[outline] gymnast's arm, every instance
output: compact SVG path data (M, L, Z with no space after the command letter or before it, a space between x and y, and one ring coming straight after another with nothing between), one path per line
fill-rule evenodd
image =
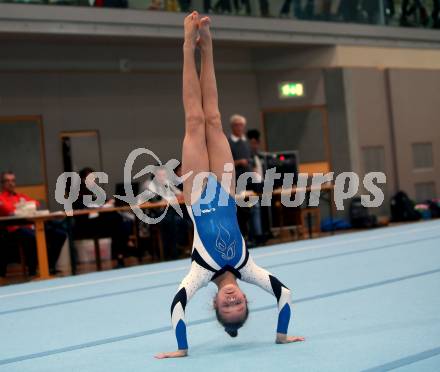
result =
M240 270L241 276L241 280L258 286L268 292L272 294L277 298L278 310L278 318L276 338L276 343L287 343L300 341L304 341L304 337L292 336L288 336L287 333L291 315L291 291L270 273L266 270L255 264L251 257L249 257L248 261L244 267Z
M185 357L188 353L188 348L186 328L185 317L185 309L187 304L198 289L207 285L213 276L214 273L202 267L193 261L189 272L185 278L182 281L178 289L171 306L171 315L172 323L178 346L178 350L174 352L167 352L156 355L156 358L161 359L166 358Z

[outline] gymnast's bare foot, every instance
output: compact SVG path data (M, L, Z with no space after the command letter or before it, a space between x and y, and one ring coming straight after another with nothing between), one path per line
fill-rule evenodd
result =
M184 47L189 47L187 48L195 49L195 48L197 44L198 35L199 37L198 30L199 16L198 12L194 11L189 15L185 18L184 23Z
M209 17L204 17L200 19L199 24L199 34L198 43L202 51L212 47L212 39L210 29L211 21Z

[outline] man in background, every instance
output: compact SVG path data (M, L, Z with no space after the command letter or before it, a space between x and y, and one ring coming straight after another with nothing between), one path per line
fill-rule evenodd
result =
M246 136L246 128L247 122L245 117L241 115L236 114L230 117L231 133L228 139L230 145L235 167L236 177L237 180L243 173L255 171L254 167L254 163L251 146ZM237 207L237 217L242 234L247 237L247 245L250 247L254 246L262 242L262 232L259 206L253 207ZM255 185L248 182L247 189L251 190Z
M246 137L246 128L247 122L245 117L241 115L236 114L230 117L231 134L228 139L231 149L232 154L234 161L235 170L237 180L241 174L252 171L252 165L251 167L252 160L251 149Z
M260 139L260 132L256 129L251 129L247 131L247 136L251 151L253 172L255 173L256 181L252 185L253 190L260 194L263 190L264 176L266 169L263 157L260 152L260 148L261 144ZM256 203L251 209L251 215L250 232L251 238L255 243L257 245L264 244L270 235L270 231L268 217L269 212L267 207L261 207L260 203Z
M0 174L1 185L0 200L0 216L14 216L18 205L25 202L35 202L36 206L39 207L39 202L24 194L16 193L16 177L13 172L7 171ZM25 253L28 269L28 274L35 277L37 262L35 233L34 226L29 225L27 226L7 226L7 232L12 241L22 245ZM56 264L62 247L65 241L67 236L65 232L55 224L48 222L45 225L48 251L48 256L50 272L52 274L56 273ZM6 252L2 252L0 261L0 276L4 276L7 263L5 259ZM0 247L1 251L5 247Z
M252 171L251 162L252 162L251 155L251 150L245 134L246 126L247 122L245 117L239 114L235 114L230 117L231 134L228 139L230 145L235 167L236 181L243 173ZM237 206L237 216L239 225L243 236L248 237L248 228L247 223L249 219L249 208Z

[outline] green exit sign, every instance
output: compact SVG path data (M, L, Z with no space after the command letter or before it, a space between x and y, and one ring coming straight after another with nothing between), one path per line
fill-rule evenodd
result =
M303 97L304 95L304 84L301 82L283 82L278 84L279 92L279 97L282 99L290 98Z

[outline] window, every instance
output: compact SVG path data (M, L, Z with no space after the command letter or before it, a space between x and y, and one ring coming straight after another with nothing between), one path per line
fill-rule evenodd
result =
M433 158L432 143L412 143L413 161L413 165L414 169L426 169L433 168Z
M365 173L372 172L385 172L385 161L384 146L369 146L362 149L363 153L364 171Z

